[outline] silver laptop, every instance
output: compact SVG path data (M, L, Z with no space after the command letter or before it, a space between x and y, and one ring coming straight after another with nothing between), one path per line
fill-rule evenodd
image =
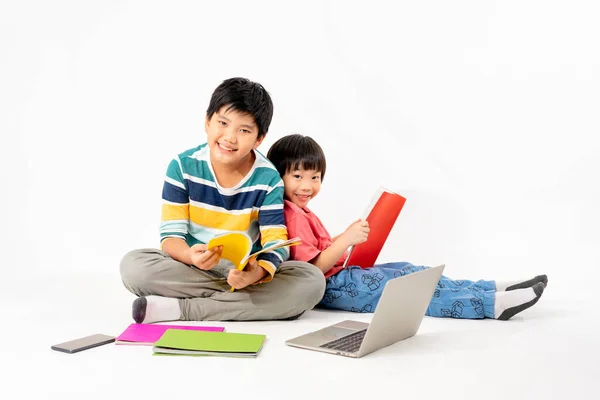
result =
M389 280L384 289L370 324L356 321L348 320L339 323L286 341L287 345L297 347L356 358L363 356L402 340L416 335L443 271L445 264L436 267L427 269Z

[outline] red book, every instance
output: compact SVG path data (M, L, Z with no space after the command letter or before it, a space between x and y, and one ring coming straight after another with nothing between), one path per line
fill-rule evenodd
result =
M406 201L404 197L398 194L392 192L384 188L380 188L373 198L366 212L366 220L369 224L370 231L367 241L351 248L349 255L344 264L344 269L348 266L359 266L364 269L373 267Z

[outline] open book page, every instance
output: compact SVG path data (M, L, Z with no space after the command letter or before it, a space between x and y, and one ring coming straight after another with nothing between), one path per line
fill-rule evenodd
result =
M243 269L250 258L269 251L284 247L297 245L301 243L300 237L293 238L282 242L278 242L264 248L252 254L250 254L253 244L250 236L243 232L231 232L229 233L221 234L214 237L208 242L207 247L210 249L219 246L223 246L221 257L230 261L239 269Z
M249 235L243 232L228 232L230 233L221 234L214 237L207 243L207 248L211 249L218 246L223 246L221 257L230 261L236 266L239 266L242 262L248 258L252 248L252 241Z
M231 261L238 270L243 270L246 266L249 259L263 253L280 248L284 247L297 245L301 243L300 237L296 237L282 242L277 242L254 253L250 254L253 246L253 242L249 235L244 232L230 232L214 236L207 244L207 248L211 249L218 246L223 246L221 258ZM232 286L231 291L234 290Z
M238 270L242 270L246 267L247 263L250 258L255 257L262 253L263 253L280 248L290 246L301 244L301 241L299 237L295 237L297 238L290 239L286 241L274 243L274 244L263 248L256 252L247 256L242 260L238 263L234 263L237 267ZM229 290L232 292L235 291L233 287Z
M301 240L299 237L295 237L286 241L275 243L272 245L265 247L258 251L248 256L245 261L262 253L284 247L293 246L300 244L301 244Z
M373 195L370 200L370 201L367 206L364 213L361 218L362 220L366 220L368 216L377 202L379 198L381 195L385 190L383 187L379 187L375 193Z

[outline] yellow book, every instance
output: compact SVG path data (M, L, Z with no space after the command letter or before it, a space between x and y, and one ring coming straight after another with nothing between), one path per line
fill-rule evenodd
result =
M228 232L214 237L208 242L207 247L209 250L218 246L223 246L221 257L231 261L238 270L243 270L246 266L249 259L265 252L280 248L302 244L299 237L276 243L270 246L264 247L260 250L254 253L250 254L252 247L252 240L249 235L243 232Z

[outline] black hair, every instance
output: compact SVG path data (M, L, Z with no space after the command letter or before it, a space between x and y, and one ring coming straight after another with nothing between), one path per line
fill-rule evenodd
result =
M273 115L273 104L270 95L263 86L258 83L249 80L245 78L235 77L223 81L213 92L207 111L207 116L210 120L213 115L223 107L227 105L227 111L232 109L242 113L247 113L253 117L258 128L258 138L265 136L268 131Z
M326 172L326 159L323 151L320 145L311 137L298 134L293 134L285 136L278 140L272 145L267 154L267 158L272 162L282 177L286 172L300 169L321 171L321 180L323 180Z

